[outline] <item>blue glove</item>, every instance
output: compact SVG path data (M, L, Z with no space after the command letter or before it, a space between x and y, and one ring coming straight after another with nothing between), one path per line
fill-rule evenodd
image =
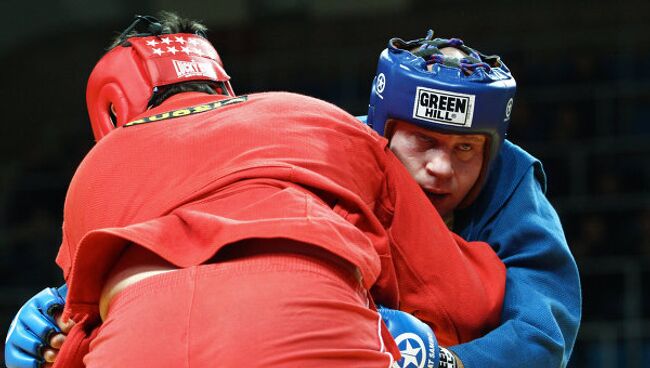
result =
M59 288L46 288L27 301L17 313L10 326L5 345L5 361L7 368L39 368L44 362L42 355L43 348L47 347L50 336L61 331L54 320L54 313L64 307L67 293L67 285L65 284Z
M397 366L401 368L439 368L440 352L435 335L430 327L412 315L401 311L385 308L380 306L378 310L401 352L402 358L397 362Z

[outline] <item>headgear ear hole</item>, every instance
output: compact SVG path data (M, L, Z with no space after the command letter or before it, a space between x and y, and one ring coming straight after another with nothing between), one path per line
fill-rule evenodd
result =
M118 126L117 125L117 116L115 109L115 105L111 103L109 107L109 116L114 127Z
M129 103L120 87L118 83L113 82L104 85L96 92L87 96L88 100L88 107L95 139L98 140L117 127L124 125L129 117Z

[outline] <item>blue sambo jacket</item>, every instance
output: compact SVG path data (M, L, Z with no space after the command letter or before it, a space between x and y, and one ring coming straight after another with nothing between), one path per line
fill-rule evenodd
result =
M483 190L475 202L468 208L455 214L455 231L468 240L482 240L491 245L507 267L506 288L501 325L481 338L449 348L460 357L466 368L490 367L565 367L573 349L581 317L581 291L577 266L570 252L557 214L545 196L546 179L541 162L514 144L506 140L492 166Z

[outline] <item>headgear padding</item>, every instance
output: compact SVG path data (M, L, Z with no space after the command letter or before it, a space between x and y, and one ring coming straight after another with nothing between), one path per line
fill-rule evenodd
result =
M394 38L389 41L388 46L380 55L376 74L372 86L367 123L381 135L391 134L385 131L387 120L392 119L406 121L426 129L455 134L484 134L490 138L488 163L495 157L502 142L505 137L516 90L516 83L509 70L497 56L486 56L464 45L461 40L453 39L432 38L431 30L426 38L409 41ZM445 47L454 47L468 54L468 57L460 59L445 56L438 50Z
M116 127L126 124L134 117L146 111L156 89L165 86L188 81L204 81L221 83L225 90L224 94L234 95L228 76L223 68L221 60L216 50L206 39L194 34L178 33L130 37L104 55L97 64L90 75L87 88L87 105L95 139L99 140ZM116 121L111 120L110 106L113 105Z

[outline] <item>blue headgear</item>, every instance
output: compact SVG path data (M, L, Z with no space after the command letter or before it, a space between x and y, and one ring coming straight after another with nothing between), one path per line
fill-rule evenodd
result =
M390 40L387 48L381 53L376 74L372 86L367 123L381 135L389 136L393 133L387 130L386 123L389 119L402 120L427 129L455 134L485 134L489 137L485 169L494 158L505 136L510 118L516 87L515 81L508 68L503 64L498 56L486 56L466 46L458 39L433 39L433 31L429 31L427 37L409 41L396 38ZM444 56L439 49L448 46L455 47L469 55L461 59ZM428 64L432 69L428 70Z

